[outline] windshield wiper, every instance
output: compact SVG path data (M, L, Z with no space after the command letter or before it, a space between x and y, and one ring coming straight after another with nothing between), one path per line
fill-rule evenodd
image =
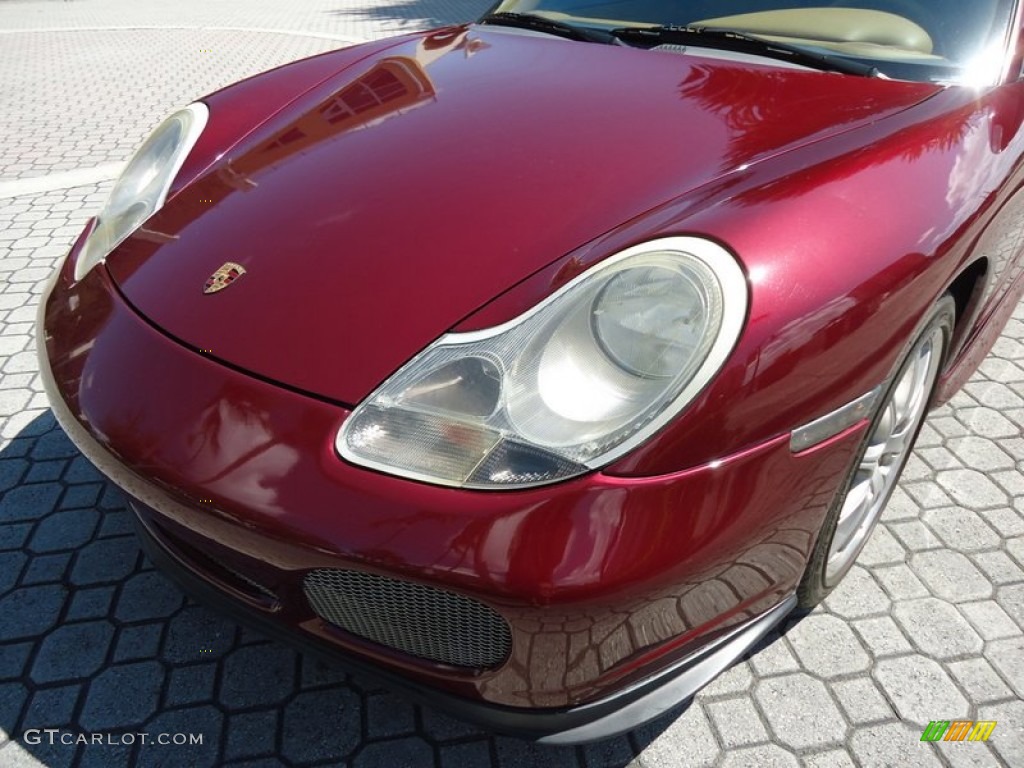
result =
M821 53L799 46L769 40L737 30L715 27L666 26L613 28L609 33L624 42L660 44L689 44L731 50L785 60L817 69L867 77L877 77L882 75L876 67L842 57Z
M610 44L618 44L618 37L609 32L570 24L527 13L505 12L498 12L489 14L480 19L479 23L484 24L524 28L551 34L574 40Z

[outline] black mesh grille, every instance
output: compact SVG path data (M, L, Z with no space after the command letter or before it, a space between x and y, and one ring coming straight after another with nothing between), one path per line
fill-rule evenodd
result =
M358 571L323 569L309 572L304 581L305 594L315 612L326 621L361 637L420 658L461 667L486 668L501 664L508 657L511 647L511 634L505 621L492 609L474 600L443 590Z

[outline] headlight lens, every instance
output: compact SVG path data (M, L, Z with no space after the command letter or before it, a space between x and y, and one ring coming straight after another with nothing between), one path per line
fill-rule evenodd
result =
M695 237L671 237L635 246L599 263L528 312L503 326L477 332L445 335L404 366L356 408L337 435L337 449L348 461L398 475L445 485L473 488L511 488L541 485L581 474L622 456L663 426L700 392L731 352L746 319L747 289L743 272L732 255L716 243Z
M162 207L171 184L204 129L208 119L208 107L197 102L171 116L158 127L131 159L116 182L79 255L75 269L75 279L80 280L118 245Z

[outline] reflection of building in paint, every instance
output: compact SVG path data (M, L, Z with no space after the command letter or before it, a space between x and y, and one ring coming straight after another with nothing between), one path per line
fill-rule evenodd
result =
M485 42L468 37L468 29L443 30L423 38L417 44L412 56L391 56L380 60L362 75L292 122L255 150L229 163L220 172L224 184L239 191L245 191L257 185L252 175L284 158L333 135L364 126L389 116L432 100L437 93L426 69L449 53L460 50L467 58L489 47Z
M235 164L235 172L251 173L332 135L364 125L432 98L435 92L425 69L417 60L406 57L390 57L379 62L353 82L299 118L272 138L258 150Z
M486 49L487 43L469 37L465 28L434 33L419 40L411 56L392 56L379 60L362 74L299 116L254 148L238 156L227 158L212 172L194 182L190 191L162 213L166 228L171 231L206 213L235 192L250 192L258 187L257 174L264 169L333 136L378 122L402 111L426 104L436 98L436 90L426 69L449 53L459 52L468 57ZM162 242L160 233L154 232L147 239Z

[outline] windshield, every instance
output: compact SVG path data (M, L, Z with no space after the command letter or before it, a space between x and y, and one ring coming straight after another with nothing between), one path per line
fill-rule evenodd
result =
M849 2L822 0L564 0L502 0L493 11L530 14L580 27L599 29L661 25L726 28L771 40L869 63L891 78L978 84L996 83L1004 63L1015 2L1011 0L853 0Z

